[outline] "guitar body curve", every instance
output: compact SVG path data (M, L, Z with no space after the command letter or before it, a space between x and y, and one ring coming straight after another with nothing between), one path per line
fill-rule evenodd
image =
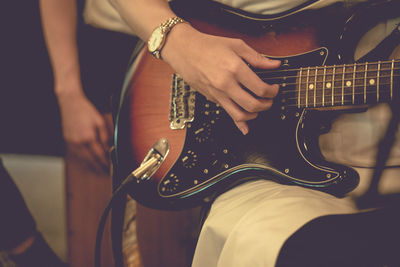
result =
M125 177L138 166L156 140L166 138L170 144L170 150L167 157L153 177L130 185L129 194L140 203L151 208L164 209L182 209L202 204L215 194L224 190L233 184L250 179L271 179L281 183L298 185L323 191L340 196L353 189L358 182L358 175L352 168L328 162L323 157L318 146L318 137L321 133L319 121L323 121L323 111L284 105L288 98L297 98L293 90L281 86L280 92L270 110L260 113L257 119L249 122L250 133L244 137L238 130L228 115L221 108L190 89L173 71L166 63L155 59L144 50L139 55L133 67L133 71L130 77L129 89L119 113L117 128L118 166L120 176ZM319 66L324 65L328 56L328 49L320 47L313 28L289 30L278 34L271 32L256 36L239 33L200 21L189 21L197 28L206 33L242 39L259 52L282 61L281 70L311 66ZM193 110L194 117L178 129L171 129L171 95L178 86L194 105L186 107ZM284 77L276 77L280 84L291 84L300 77L288 75Z

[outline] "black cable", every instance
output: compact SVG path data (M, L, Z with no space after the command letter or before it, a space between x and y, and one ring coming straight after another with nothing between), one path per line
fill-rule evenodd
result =
M376 166L374 169L373 175L367 192L363 195L357 200L357 204L359 208L365 208L381 206L387 205L394 201L398 201L400 198L400 194L395 194L384 196L379 194L378 189L379 183L392 147L394 143L397 130L400 123L400 108L399 101L394 101L391 105L392 117L389 123L388 127L384 136L381 140L379 144L378 149L376 160Z
M101 248L102 238L106 222L109 212L112 208L112 207L116 200L117 200L125 194L127 193L127 185L130 185L128 184L138 178L130 174L113 193L111 198L103 213L99 222L96 238L95 249L94 258L95 256L95 267L101 267Z

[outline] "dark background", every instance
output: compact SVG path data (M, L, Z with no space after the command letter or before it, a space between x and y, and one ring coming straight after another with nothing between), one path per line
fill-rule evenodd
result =
M46 50L41 27L38 0L25 0L23 1L4 1L1 8L0 15L4 20L1 27L2 36L0 42L1 54L0 65L1 69L0 82L0 153L16 153L62 155L63 151L63 145L59 112L57 102L53 90L52 72Z
M0 7L0 23L1 27L0 52L0 153L14 153L64 155L64 145L62 135L60 114L56 98L53 91L53 84L52 71L47 53L42 30L38 0L26 0L22 1L7 1ZM118 101L119 95L132 52L137 42L137 38L129 35L91 27L83 22L82 13L85 1L77 0L78 24L77 38L79 49L79 57L82 76L82 85L89 100L102 112L111 112L111 99Z

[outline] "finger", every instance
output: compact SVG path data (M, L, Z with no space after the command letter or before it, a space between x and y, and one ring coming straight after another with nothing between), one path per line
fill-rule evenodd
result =
M234 122L237 127L242 133L244 135L248 134L249 130L248 124L246 122L247 120L251 120L256 118L258 114L256 113L249 113L245 111L244 111L234 103L228 99L225 101L220 101L224 104L221 104L229 115L231 116Z
M68 143L68 149L74 157L76 157L80 159L86 159L86 158L90 159L91 157L91 153L89 153L89 150L85 145L79 144Z
M92 157L97 163L99 165L105 170L109 169L108 168L108 165L107 154L103 147L100 143L94 141L89 144L89 148L92 155Z
M108 151L109 147L109 133L105 122L104 119L102 119L98 122L97 129L98 138L100 142L100 143L103 147L104 152L105 151Z
M245 122L234 121L234 122L237 127L242 133L243 135L247 135L249 131L249 128L247 123Z
M243 41L240 41L236 43L235 50L238 54L240 56L248 63L252 66L256 68L269 69L274 69L279 67L281 63L280 60L274 60L266 57L262 55L249 46Z
M276 96L278 92L279 87L277 84L271 85L261 80L269 77L257 76L244 62L240 62L244 65L237 68L237 77L239 82L244 86L255 94L260 97L267 98L272 98ZM280 66L280 60L272 60L265 57L258 53L250 47L244 42L237 46L237 51L238 55L251 65L257 68L270 69L274 69Z
M254 119L256 118L258 114L256 113L248 112L239 106L233 101L224 95L220 95L218 98L220 104L235 122L243 122ZM238 124L242 126L245 124ZM239 128L241 131L244 130Z
M242 88L235 80L231 79L224 86L224 88L229 88L229 90L219 90L223 92L226 92L227 96L231 99L240 107L245 111L251 113L255 113L269 109L272 105L273 102L272 99L261 98L257 98L252 95L247 91ZM244 121L241 119L237 119L237 121Z
M238 69L237 78L238 82L241 84L247 89L253 93L257 96L261 98L273 98L277 95L279 90L279 86L276 84L272 84L272 85L265 82L254 72L253 72L245 63L243 67Z
M111 114L106 114L105 116L104 114L104 119L106 126L109 140L108 141L111 146L113 143L112 136L113 138L114 132L114 126L112 116Z
M104 172L104 168L100 162L96 159L91 151L89 144L84 144L74 145L70 144L68 147L72 155L78 158L93 171L100 173Z

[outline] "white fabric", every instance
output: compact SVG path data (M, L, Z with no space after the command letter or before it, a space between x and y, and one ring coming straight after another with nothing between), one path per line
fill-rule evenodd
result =
M335 214L352 213L356 211L353 203L347 199L337 199L330 195L318 191L306 189L295 186L284 186L271 181L259 180L241 185L218 197L212 207L209 215L201 232L194 258L192 267L249 267L274 266L279 251L284 241L301 226L314 218L329 214Z
M213 0L219 2L228 6L243 10L247 12L258 14L267 15L272 15L281 13L287 11L307 2L311 2L308 0L252 0ZM344 2L348 5L352 5L353 3L357 3L362 2L367 0L318 0L311 4L306 6L298 11L306 9L317 9L328 6L334 3L340 2Z
M289 236L306 223L317 217L332 214L346 214L358 212L354 200L367 190L374 170L370 169L355 168L362 178L359 186L345 198L339 199L321 192L294 186L279 185L271 181L261 180L246 183L230 190L217 198L212 206L208 217L202 229L195 252L192 267L270 267L274 266L282 246ZM400 169L386 169L383 175L379 189L381 193L386 194L400 192Z
M296 7L308 1L309 0L271 0L267 1L263 0L214 0L226 5L232 7L249 12L258 14L269 15L278 14L286 11Z
M102 28L113 31L121 32L129 34L134 34L130 28L123 20L119 14L116 10L111 4L109 0L86 0L85 5L84 11L83 15L86 23L96 27Z
M133 34L132 30L129 27L123 20L112 5L109 0L86 0L84 15L85 22L93 26L110 30L115 31ZM228 6L229 6L253 13L266 15L279 14L300 5L310 0L267 0L269 1L261 0L214 0ZM314 3L302 9L317 9L331 4L336 2L345 1L365 1L363 0L319 0Z

